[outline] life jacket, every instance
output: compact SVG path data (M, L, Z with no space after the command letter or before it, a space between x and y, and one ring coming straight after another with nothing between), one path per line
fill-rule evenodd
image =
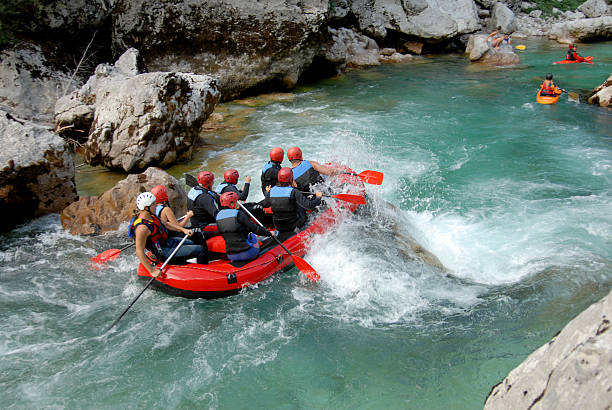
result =
M545 80L540 87L541 89L540 95L556 95L555 91L557 88L552 81L546 80Z
M188 192L187 199L188 197L187 204L188 210L192 210L195 215L191 218L192 226L196 226L196 227L215 222L214 218L219 208L218 197L215 192L198 187L194 187ZM212 210L214 210L214 214L209 214L210 210L203 209L195 206L196 201L200 195L204 194L205 192L211 197L213 204Z
M318 171L314 169L309 161L302 160L298 166L292 168L293 178L297 185L298 190L303 191L309 191L311 185L318 183L323 181Z
M235 185L236 184L231 184L227 182L221 182L223 183L219 184L215 190L215 192L219 195L220 195L225 192L222 191L227 187L231 185Z
M221 233L225 241L227 254L236 254L248 250L252 246L246 241L249 233L244 225L241 224L238 220L239 211L236 209L222 209L216 216L216 220L219 232Z
M277 178L278 172L281 168L281 166L278 162L268 161L265 165L262 170L261 177L261 185L264 195L266 194L265 187L268 186L275 186L277 183Z
M270 189L269 198L273 215L273 221L276 228L281 232L290 231L297 227L301 218L298 214L298 206L294 199L291 198L291 194L294 188L290 186L283 187L275 186Z
M579 60L578 59L576 54L577 53L572 50L571 50L567 52L566 56L566 60L573 61Z
M140 218L136 214L130 221L128 235L130 238L135 240L135 231L136 227L142 224L146 226L150 230L151 234L147 237L147 241L145 247L159 257L162 253L162 244L168 239L168 233L158 216L152 215L152 220Z
M166 205L162 203L158 204L155 210L155 214L161 221L161 214L163 210L167 205Z

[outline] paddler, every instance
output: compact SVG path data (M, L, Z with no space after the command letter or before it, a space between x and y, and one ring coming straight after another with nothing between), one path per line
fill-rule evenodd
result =
M577 51L577 45L573 43L569 45L569 49L567 53L566 54L566 60L573 61L577 61L581 62L586 61L586 59L578 54Z
M560 94L566 90L560 89L554 84L553 79L553 75L547 72L545 81L541 84L540 89L540 96L556 96Z
M138 211L130 222L128 233L129 237L135 240L136 248L136 253L141 263L149 272L151 276L156 277L160 275L160 270L151 264L144 253L145 249L150 250L158 259L166 260L182 240L180 238L172 237L168 237L168 234L160 219L155 216L151 208L156 202L156 197L150 192L143 192L137 197L136 202ZM198 263L208 263L208 256L201 246L193 244L188 238L175 254L173 260L185 260L196 257ZM187 235L194 233L189 229Z
M178 221L173 210L169 205L169 200L166 189L163 185L158 185L154 187L150 191L156 198L156 203L155 214L161 221L164 226L172 237L172 232L187 234L189 230L185 228L190 219L194 215L193 211L188 211L181 221Z
M281 164L283 160L284 156L284 150L279 147L275 147L270 150L269 153L270 160L264 166L262 170L261 177L261 188L264 195L265 196L267 192L265 187L269 186L271 187L276 185L277 181L278 172L281 168Z
M215 191L219 195L228 192L234 192L238 194L241 201L246 201L247 197L248 198L251 179L250 175L245 177L245 183L242 190L238 189L236 185L239 179L239 172L235 169L229 169L224 172L224 181L218 185Z
M304 225L307 219L305 210L314 210L321 202L322 192L315 192L315 199L309 199L296 189L292 169L285 167L279 169L277 183L274 187L266 186L267 193L263 205L266 207L270 206L272 210L274 226L279 231L279 240L283 241L286 238L298 232Z
M192 226L202 228L209 224L214 224L216 215L219 210L219 196L216 192L212 191L212 187L214 180L214 175L208 171L200 171L197 176L198 186L192 188L187 195L188 199L188 209L193 211L193 216L191 219Z
M259 255L259 243L257 235L267 236L271 236L270 232L256 224L241 210L238 203L239 197L237 193L233 192L225 192L220 197L220 202L222 209L217 213L216 218L218 229L225 241L227 257L233 262L240 261L246 261L254 259Z
M322 165L315 161L311 161L303 160L303 155L301 149L298 147L292 147L287 152L287 158L291 163L294 185L299 191L309 192L311 185L318 183L323 182L321 175L331 176L339 173L340 172L328 166Z

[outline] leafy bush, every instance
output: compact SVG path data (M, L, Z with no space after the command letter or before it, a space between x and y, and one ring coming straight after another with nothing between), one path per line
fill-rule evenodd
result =
M581 5L585 1L583 0L533 0L530 2L537 4L537 7L534 9L540 9L546 15L553 15L553 8L557 8L561 11L575 11L577 7Z

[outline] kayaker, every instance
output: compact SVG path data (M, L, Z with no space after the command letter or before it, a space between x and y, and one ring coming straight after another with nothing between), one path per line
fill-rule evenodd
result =
M566 54L566 60L573 61L578 61L582 62L587 60L586 59L578 54L577 51L577 45L573 43L569 45L569 49L567 53Z
M198 186L192 188L187 195L188 199L188 209L193 211L194 216L190 219L193 227L203 227L208 224L215 223L215 218L219 208L219 195L211 189L214 181L214 175L208 171L200 171L197 176Z
M160 219L155 216L151 208L156 202L156 197L150 192L143 192L137 197L136 202L138 210L130 222L128 234L130 238L134 239L136 244L136 253L140 261L153 277L158 277L161 271L151 264L144 253L145 249L149 250L158 258L164 260L169 257L176 247L180 243L181 239L176 237L168 237L168 234ZM198 263L208 263L208 256L201 246L193 244L188 238L174 255L173 260L185 260L196 257ZM189 230L186 234L191 235L193 230Z
M545 81L541 84L540 89L540 96L555 96L560 94L566 90L560 89L554 84L553 79L553 75L547 72Z
M224 182L220 183L215 190L218 195L228 192L234 192L238 194L241 201L246 201L249 193L251 179L250 175L245 177L245 183L242 190L238 189L236 185L239 179L239 174L237 170L233 169L229 169L224 172Z
M304 225L307 219L306 210L314 210L321 202L322 192L315 192L315 199L309 199L295 188L292 169L284 167L279 170L278 175L277 185L272 187L266 186L267 191L263 206L272 208L274 225L279 233L279 240L281 236L287 237L299 231Z
M173 210L169 207L169 200L166 189L163 185L157 185L151 189L151 192L156 198L157 205L155 209L155 214L160 220L171 236L173 232L177 233L188 234L188 229L184 228L193 215L193 211L188 211L184 218L180 221L178 221Z
M292 147L287 152L287 157L291 163L291 165L295 187L300 191L310 191L310 186L324 181L323 180L320 174L330 176L340 172L328 166L322 165L315 161L311 161L303 160L303 155L301 149L298 147Z
M276 185L277 181L278 172L281 168L281 164L283 160L284 156L284 150L279 147L275 147L270 150L269 153L270 160L265 165L262 170L261 177L261 188L265 197L266 193L266 187L268 186L272 187L272 186Z
M232 261L246 261L254 259L259 255L259 243L257 235L267 236L271 236L270 232L256 224L241 210L238 203L239 197L237 193L233 192L226 192L220 196L220 202L222 209L217 213L216 218L218 229L225 241L227 257Z

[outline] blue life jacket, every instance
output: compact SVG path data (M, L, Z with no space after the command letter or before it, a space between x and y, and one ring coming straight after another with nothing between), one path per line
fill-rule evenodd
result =
M278 162L268 161L262 169L261 178L261 185L262 191L266 196L266 192L265 190L266 186L274 186L277 184L277 180L278 172L281 168L281 166Z
M238 219L239 211L236 209L222 209L216 214L216 219L218 230L222 235L226 244L226 254L236 254L248 250L250 246L247 239L249 233L247 229Z
M235 184L230 184L226 182L222 182L217 186L216 190L215 190L217 194L221 195L223 193L223 189L228 186L230 185L234 185Z
M322 179L318 171L314 169L309 161L303 159L298 166L292 168L293 178L296 183L298 190L303 191L310 191L310 185L312 185L322 181Z
M282 232L293 230L297 225L301 215L298 215L298 206L296 202L292 197L293 187L289 186L282 187L278 186L275 186L270 189L269 198L273 215L273 221L276 229Z

